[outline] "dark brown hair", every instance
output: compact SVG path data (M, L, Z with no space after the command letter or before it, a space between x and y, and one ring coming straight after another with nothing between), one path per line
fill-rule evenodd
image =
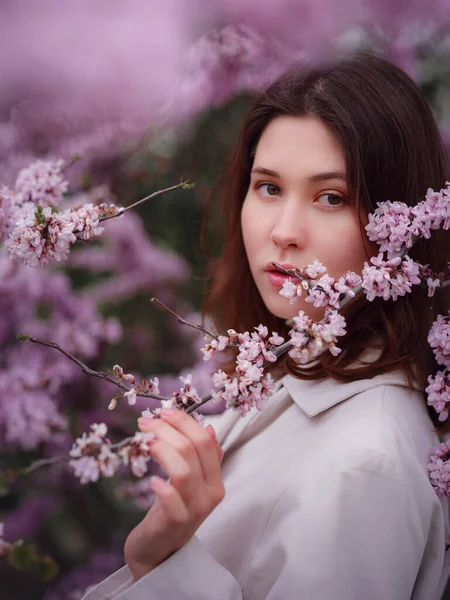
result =
M423 199L428 187L440 190L448 179L447 160L441 138L430 108L418 87L405 73L386 59L370 54L360 54L337 63L292 69L277 80L255 102L245 119L235 148L225 172L220 215L223 244L221 257L212 263L204 313L209 312L219 330L246 331L261 323L287 337L288 325L268 311L261 298L251 275L243 242L240 224L241 208L249 186L254 150L263 131L271 120L280 115L313 117L321 120L335 137L345 153L349 199L359 219L362 237L366 239L365 226L368 214L376 208L376 203L387 200L404 202L411 206ZM426 289L418 288L395 302L378 299L370 303L363 297L347 312L348 334L338 342L343 351L337 358L326 352L316 367L303 370L287 356L283 361L285 370L300 378L318 378L327 375L342 381L367 378L402 366L410 380L425 386L427 375L436 372L437 365L426 340L429 329L437 314L448 311L448 290L438 292L429 300ZM430 240L421 240L410 250L410 256L438 271L445 269L449 254L449 232L435 231ZM365 350L374 347L375 342L380 353L378 360L366 363L360 359ZM234 370L231 360L227 370Z

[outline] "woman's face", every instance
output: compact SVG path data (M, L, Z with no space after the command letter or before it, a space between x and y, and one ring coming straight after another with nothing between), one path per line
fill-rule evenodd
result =
M276 316L286 319L294 317L301 309L318 321L323 315L324 310L305 302L303 296L294 306L278 294L282 286L283 277L270 272L272 261L287 267L303 268L317 259L326 266L330 275L336 278L350 270L360 273L367 256L361 236L359 224L347 201L346 168L343 151L321 120L307 117L278 116L271 121L263 132L256 149L249 188L242 208L241 221L244 243L252 275L267 309Z

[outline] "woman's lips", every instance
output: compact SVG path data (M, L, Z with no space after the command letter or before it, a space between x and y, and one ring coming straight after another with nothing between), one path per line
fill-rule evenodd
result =
M283 274L277 271L267 271L268 278L270 283L276 287L280 288L282 287L284 282L289 279L293 279L289 275Z

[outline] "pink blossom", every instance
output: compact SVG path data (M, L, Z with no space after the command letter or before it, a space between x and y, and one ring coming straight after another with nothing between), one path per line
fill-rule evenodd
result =
M316 258L312 263L305 268L305 274L308 278L313 279L317 278L318 275L323 275L327 272L327 268L319 261Z
M318 279L311 282L308 290L308 294L306 301L314 304L315 307L324 307L331 306L335 308L339 308L339 295L333 288L336 280L327 273L326 273Z
M73 231L79 233L79 237L84 240L89 240L93 237L103 234L104 228L99 226L99 221L105 207L97 207L92 204L86 204L79 209L72 211L66 211L65 216L68 220L70 222L74 224Z
M294 348L289 351L289 355L301 364L305 364L318 357L327 349L336 357L341 351L336 345L337 337L345 335L345 329L346 323L344 318L337 310L329 309L324 318L320 323L316 323L302 311L294 319L294 326L289 333L291 337L291 342Z
M262 365L265 361L264 356L271 354L264 345L263 339L269 335L266 327L260 326L251 335L247 332L238 335L241 344L239 354L236 361L237 365L236 369L237 377L229 375L220 370L212 375L213 384L219 391L213 390L212 395L212 402L226 401L226 407L236 410L243 416L254 406L261 411L271 394L274 387L270 374L264 377ZM280 337L277 341L284 340Z
M434 489L438 496L450 496L450 443L444 442L437 447L433 449L430 458L430 463L428 464L429 478Z
M101 446L105 441L105 437L108 429L104 423L98 424L95 423L91 425L91 432L88 433L84 432L81 437L76 438L69 455L75 458L78 458L82 456L92 447Z
M271 345L276 346L282 345L284 342L284 338L281 336L276 332L272 332L272 336L270 337L269 337L268 341Z
M136 396L137 398L136 390L133 388L130 389L130 390L124 393L124 397L128 400L129 405L133 405L136 404Z
M442 372L443 371L438 371L435 377L429 376L428 379L428 387L424 390L428 394L427 403L434 408L439 415L439 420L444 422L448 417L448 405L450 402L450 380L448 371Z
M85 484L93 481L97 481L101 475L105 477L110 477L114 476L118 469L120 464L118 457L110 448L110 441L106 438L107 428L104 423L97 424L93 423L90 434L83 433L82 437L76 439L69 454L72 458L69 462L69 466L73 469L75 476L79 478L81 483Z
M59 262L66 259L70 250L70 245L76 241L76 237L73 232L75 225L62 216L54 215L50 206L43 209L34 209L26 216L17 221L10 238L6 241L6 245L11 255L23 258L26 265L33 266L40 265L44 266L53 261Z
M159 380L158 376L153 378L149 380L151 381L144 380L141 382L141 386L143 390L158 395L160 394L159 384Z
M340 294L345 294L352 298L356 295L354 290L360 286L362 282L361 276L353 272L348 271L345 275L340 277L338 281L334 285L334 289Z
M15 185L15 189L20 199L21 203L29 201L36 205L57 207L61 204L64 195L68 189L68 182L62 178L62 171L65 165L63 160L59 159L54 161L48 161L38 160L26 168L22 169L18 174Z
M412 227L415 234L416 235L429 239L432 230L438 230L441 226L444 230L448 230L450 226L450 211L449 192L450 186L447 182L447 187L437 192L430 188L427 191L425 200L412 207L411 211L414 216Z
M380 246L380 252L388 252L388 259L399 253L404 249L409 249L418 237L430 238L431 230L437 229L442 226L445 231L450 225L450 205L448 201L449 187L436 193L431 187L427 191L425 200L411 207L401 202L392 202L388 201L379 203L377 208L369 217L369 222L366 229L370 241L376 241Z
M440 285L441 284L440 279L433 279L432 277L428 277L426 281L427 286L428 290L428 297L433 297L435 291Z
M433 350L436 360L439 365L445 365L446 369L450 369L450 310L448 316L439 315L432 325L427 338L428 342Z
M397 300L398 296L403 296L407 293L411 292L411 286L421 284L419 266L410 257L406 256L402 258L398 257L385 261L381 253L377 257L372 257L370 260L373 266L365 263L362 274L363 278L362 287L365 291L366 296L369 301L373 301L377 297L381 297L385 300L392 299Z
M192 384L192 376L193 375L189 374L185 377L181 376L179 378L184 385L180 388L180 392L176 397L180 400L182 405L186 406L190 406L195 403L200 403L201 399L196 389Z
M131 470L136 477L142 477L147 471L147 462L151 459L150 448L150 444L154 436L152 433L137 432L128 442L128 443L119 450L118 454L125 464L130 466Z
M0 243L4 242L13 229L16 222L20 217L16 194L5 186L0 186Z
M279 295L288 299L290 304L294 304L302 294L303 292L302 286L298 283L294 283L294 281L290 278L284 280L281 290L279 291Z
M371 214L369 214L369 222L366 226L366 231L370 241L373 241L380 245L380 252L388 252L388 258L401 251L403 247L410 248L413 243L413 233L410 227L412 219L410 207L404 203L387 201L377 204L377 209Z
M133 384L136 380L135 376L130 373L124 373L122 367L119 365L114 365L113 370L114 375L120 379L124 381L128 381L129 383Z
M216 338L211 339L210 336L205 336L205 339L210 340L205 347L201 348L203 355L203 360L208 360L213 357L216 352L220 352L224 350L228 347L230 339L226 336L219 336Z
M239 352L237 360L246 360L252 362L258 367L262 367L265 361L272 362L276 361L276 356L273 351L275 347L280 345L285 341L282 337L277 335L275 336L273 332L271 337L267 339L268 333L268 329L260 324L253 333L246 332L242 334L237 334L237 339L239 343Z

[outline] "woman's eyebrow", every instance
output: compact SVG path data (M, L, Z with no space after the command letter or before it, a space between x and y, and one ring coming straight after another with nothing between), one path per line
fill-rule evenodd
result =
M312 183L337 179L346 182L346 176L344 172L336 171L330 171L328 172L318 173L311 176L307 179ZM255 173L270 176L276 178L281 179L281 176L276 172L272 170L262 167L256 167L252 169L251 173Z
M317 182L338 179L346 183L346 174L342 172L336 171L331 171L329 172L325 172L316 174L309 177L309 182Z
M252 169L251 174L256 173L265 175L280 179L281 179L281 177L277 172L261 167L256 167Z

